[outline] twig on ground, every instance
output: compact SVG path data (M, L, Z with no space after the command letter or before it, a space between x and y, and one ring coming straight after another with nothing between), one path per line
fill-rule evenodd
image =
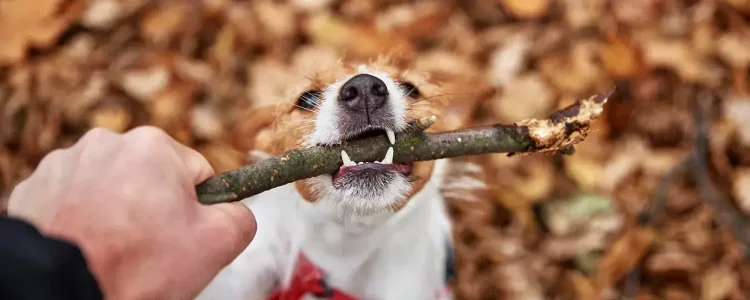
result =
M708 150L708 120L710 106L711 96L708 92L704 92L698 96L696 105L695 120L697 133L695 143L695 151L690 165L701 197L714 211L716 215L716 220L723 226L731 230L736 238L744 247L746 260L750 262L750 221L721 196L714 186L709 176L707 157L709 155Z
M381 159L390 146L395 150L394 163L405 163L463 156L496 153L571 153L573 145L583 140L588 134L590 125L603 111L603 106L615 90L611 89L606 92L578 102L554 113L547 119L540 120L532 119L509 125L496 125L439 133L424 133L425 129L432 125L435 119L430 118L410 123L410 129L397 134L395 144L391 146L385 135L347 141L338 146L326 147L315 147L291 150L279 155L236 170L217 175L198 185L197 192L200 202L206 204L237 201L294 181L321 175L335 173L343 163L340 152L344 149L353 161L373 161Z
M694 154L691 154L689 157L671 168L660 180L658 185L653 193L651 201L643 211L637 216L637 226L652 226L656 219L663 214L666 205L668 190L669 186L675 178L689 170L690 163ZM634 299L640 287L642 271L641 261L646 255L644 254L641 259L628 273L624 280L622 299ZM644 253L648 253L654 246L652 243Z

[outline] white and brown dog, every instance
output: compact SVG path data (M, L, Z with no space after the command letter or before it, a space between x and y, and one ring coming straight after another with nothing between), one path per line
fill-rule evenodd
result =
M285 185L243 200L256 216L258 229L255 239L245 251L215 277L198 298L214 300L247 299L331 299L406 300L451 299L453 294L445 287L452 274L453 262L451 222L441 190L446 180L447 160L395 164L392 159L398 155L391 147L380 162L354 162L342 151L343 166L334 174L320 176ZM437 115L439 120L430 130L441 130L440 115L444 107L436 96L441 88L429 82L427 77L391 65L384 59L367 64L348 66L342 63L306 80L289 101L277 106L270 129L273 133L273 146L263 151L275 154L299 147L333 145L349 139L374 134L385 134L392 141L410 120Z

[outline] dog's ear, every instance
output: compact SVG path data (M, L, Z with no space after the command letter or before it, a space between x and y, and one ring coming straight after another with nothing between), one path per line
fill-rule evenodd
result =
M279 105L272 104L265 106L250 109L241 115L237 120L232 131L232 139L234 147L241 151L248 153L252 151L256 153L273 153L274 141L271 137L274 124L277 119L283 112Z

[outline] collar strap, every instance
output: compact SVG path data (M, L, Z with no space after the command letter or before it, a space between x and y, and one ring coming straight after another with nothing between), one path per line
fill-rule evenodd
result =
M297 265L289 286L285 289L280 288L272 294L269 300L295 300L302 299L303 295L310 294L322 299L337 300L359 300L352 296L337 289L331 288L327 282L324 273L313 264L309 260L302 252L298 257Z

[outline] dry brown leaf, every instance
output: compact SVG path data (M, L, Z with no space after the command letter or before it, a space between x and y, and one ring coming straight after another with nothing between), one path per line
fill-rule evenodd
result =
M532 73L519 76L516 80L512 81L491 103L494 114L501 119L513 122L533 118L538 118L549 112L554 106L554 95L550 88L541 76Z
M226 144L218 142L205 145L198 148L197 149L206 159L212 167L216 173L224 172L236 169L244 165L245 158L245 154Z
M498 0L510 14L518 18L525 19L532 19L539 18L547 14L551 6L551 0Z
M750 168L742 168L734 171L733 178L733 195L737 204L744 214L750 214Z
M153 99L148 104L147 108L154 124L160 127L168 127L172 129L174 133L179 135L184 134L183 130L187 130L189 123L190 112L193 106L194 96L196 91L194 87L188 84L179 83L171 85L155 95ZM185 136L181 138L187 139Z
M505 87L512 83L525 65L528 53L531 43L526 36L520 35L510 39L503 45L498 48L491 54L489 70L489 83L498 87Z
M736 273L729 267L721 265L721 266L712 267L704 274L701 284L701 300L720 300L724 299L737 289L738 279Z
M602 74L600 66L596 63L599 46L597 42L580 40L574 43L570 51L560 51L540 58L539 65L541 72L550 82L555 87L565 92L575 95L585 93Z
M638 52L634 45L624 37L620 36L615 36L600 48L600 56L603 66L613 78L617 79L633 77L644 68Z
M380 32L386 32L399 33L407 39L422 39L432 37L438 34L446 24L445 19L448 18L451 11L449 6L442 2L424 1L411 4L405 4L392 6L376 16L374 21L376 29Z
M595 159L581 155L573 155L564 157L565 163L565 168L566 172L573 180L577 182L581 189L586 190L594 190L598 188L604 175L604 169L602 164Z
M288 91L294 88L289 85L289 82L298 82L303 79L295 75L294 72L290 71L289 67L281 62L271 59L259 60L250 65L248 73L256 80L251 81L250 85L247 89L247 95L253 101L251 105L255 108L263 107L277 103L283 99ZM305 91L297 91L301 93Z
M628 25L636 27L646 27L650 25L661 17L660 0L631 0L629 1L618 1L612 2L614 16L620 21Z
M724 116L734 128L739 139L740 144L746 146L750 146L750 97L745 97L731 94L726 97L722 104L723 108L722 109Z
M0 3L0 40L4 41L0 45L0 67L16 63L24 59L28 48L48 48L62 32L66 29L69 24L80 12L80 5L69 5L65 11L58 11L67 0L5 0Z
M645 263L645 269L648 274L654 276L665 276L676 275L687 276L699 270L700 266L697 258L693 255L686 253L679 244L673 242L673 243L666 244L655 249L653 254L649 257Z
M172 80L170 71L166 66L160 65L155 65L142 69L129 70L123 74L119 83L122 88L132 97L141 101L146 102L152 100L153 97L168 86Z
M577 30L594 25L597 20L604 12L606 1L600 0L569 0L562 3L565 8L565 20L570 27Z
M191 112L191 131L196 137L208 140L215 140L221 138L225 133L224 125L219 112L212 106L208 104L199 104L194 107Z
M251 2L253 12L254 12L263 30L263 34L268 37L272 37L273 40L285 40L295 34L296 15L292 7L276 1L261 0Z
M114 106L106 106L95 110L89 117L89 123L91 127L101 127L120 133L124 132L130 127L132 120L130 113L125 108Z
M234 26L228 25L224 25L221 29L216 37L213 45L209 48L208 53L209 61L219 66L220 69L225 70L231 68L235 59L235 51L237 37L237 33Z
M720 1L729 4L734 7L745 12L750 12L750 1L748 0L724 0Z
M713 65L707 63L704 57L700 56L698 52L694 50L688 42L684 40L651 38L646 40L643 44L644 59L649 66L654 67L663 67L671 69L675 72L683 79L691 82L704 83L714 85L720 80L721 74L719 70Z
M305 11L309 12L322 10L329 7L333 1L331 0L291 0L290 3L292 6L301 11Z
M81 24L87 27L97 29L110 29L118 22L123 15L124 12L124 8L120 0L95 0L93 1L88 1L85 9L81 17Z
M539 158L533 158L525 159L513 169L509 169L497 174L504 180L498 183L511 189L515 194L519 195L524 199L532 203L540 201L549 196L554 187L554 180L555 168L546 160Z
M744 69L750 65L750 46L750 35L746 34L732 33L728 33L721 36L715 41L717 54L728 63L736 68Z
M577 271L573 271L569 273L569 278L572 282L574 291L576 292L576 299L585 300L597 300L601 299L602 292L601 291L592 280L588 278L584 275Z
M142 36L149 41L156 44L163 44L167 42L185 29L186 19L188 16L188 5L177 2L171 2L157 9L151 10L141 19L140 26L140 31Z
M614 241L600 261L596 279L599 287L604 288L609 288L631 270L643 257L655 238L655 232L649 228L635 226L628 229L616 240Z
M306 22L304 27L307 33L316 44L332 47L343 50L343 52L354 57L373 58L383 55L390 55L394 60L411 56L413 47L411 43L398 34L378 32L374 27L353 23L349 23L332 15L322 13L309 18Z

